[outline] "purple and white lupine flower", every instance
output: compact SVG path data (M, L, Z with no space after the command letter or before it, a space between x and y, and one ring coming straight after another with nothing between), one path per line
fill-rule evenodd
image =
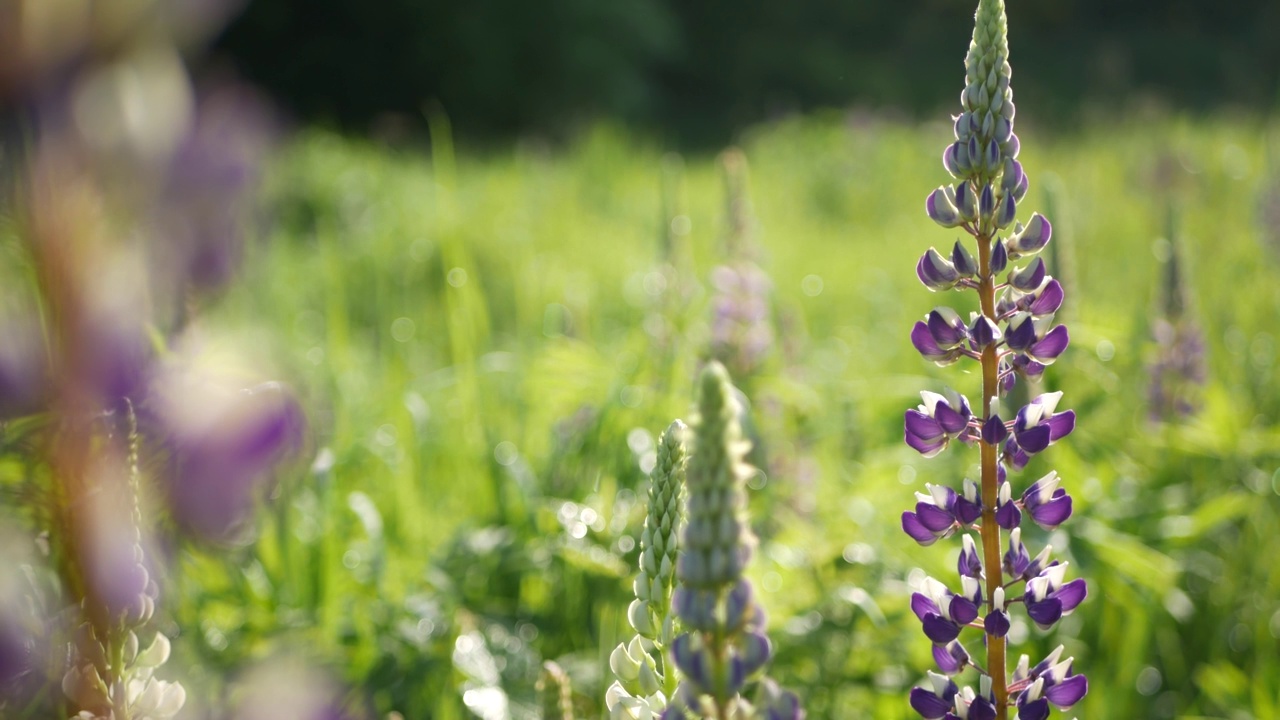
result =
M926 458L945 452L954 440L980 447L981 481L965 479L960 490L929 484L902 518L903 531L923 547L963 531L958 561L959 593L930 577L911 599L911 608L921 622L941 674L930 673L930 686L912 690L909 703L922 717L939 720L1007 720L1016 713L1018 720L1044 720L1051 704L1065 709L1084 697L1088 682L1054 657L1033 673L1023 665L1010 678L1006 660L1012 607L1020 603L1032 621L1045 630L1075 609L1088 593L1083 580L1065 581L1066 564L1052 559L1049 546L1033 558L1021 539L1025 519L1049 531L1069 520L1074 507L1057 471L1050 471L1017 492L1009 476L1075 430L1075 411L1058 409L1063 393L1042 394L1015 412L1001 413L1000 401L1022 381L1037 380L1070 346L1069 331L1054 319L1064 300L1063 284L1049 275L1045 261L1035 256L1049 245L1053 229L1046 217L1034 212L1024 225L1015 219L1030 183L1019 160L1020 141L1015 133L1004 0L980 0L966 68L963 110L954 120L955 141L943 152L943 166L957 181L932 191L925 202L926 215L945 228L962 228L976 240L976 257L960 244L947 257L932 247L917 261L916 275L929 291L975 290L980 310L965 322L953 308L937 307L911 329L911 342L924 359L941 366L969 359L981 364L981 415L975 415L963 395L921 392L922 404L904 414L904 440ZM978 692L953 680L974 664L958 638L968 627L981 628L987 657ZM1002 532L1009 533L1003 553Z
M971 435L969 424L972 414L967 398L952 392L944 395L928 391L921 391L922 403L914 410L908 410L906 414L905 435L907 444L927 458L936 456L946 448L950 440L959 438L964 439Z

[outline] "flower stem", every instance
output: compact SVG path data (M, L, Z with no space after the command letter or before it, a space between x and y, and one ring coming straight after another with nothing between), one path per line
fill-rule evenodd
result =
M981 464L982 527L983 563L986 570L986 596L990 601L1001 584L1000 527L994 518L998 502L997 447L980 440ZM1006 670L1006 643L1004 638L987 634L987 669L991 678L998 720L1008 720L1008 696ZM979 294L981 313L995 322L995 284L991 266L991 233L977 235L979 254ZM982 352L983 392L981 410L984 420L990 417L992 400L996 397L998 386L998 358L996 345L990 344Z

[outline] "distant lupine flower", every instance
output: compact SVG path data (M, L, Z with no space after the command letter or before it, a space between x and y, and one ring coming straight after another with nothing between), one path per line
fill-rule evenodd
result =
M1161 285L1161 312L1154 322L1153 335L1156 343L1155 358L1148 366L1149 384L1149 415L1152 420L1174 420L1195 414L1199 406L1199 393L1207 378L1206 348L1203 332L1195 320L1189 290L1182 272L1171 212L1170 231L1172 245Z
M660 716L677 685L676 669L670 666L664 652L671 644L676 632L676 619L671 610L683 513L686 450L684 440L687 427L676 419L659 438L656 463L651 475L646 519L640 542L640 570L634 582L635 598L628 608L628 620L637 633L629 643L620 644L610 656L610 665L617 679L606 691L606 704L612 719L649 720Z
M752 262L740 260L731 264L718 266L712 272L711 282L715 292L712 298L713 316L711 326L712 355L744 376L754 373L766 357L774 342L774 334L770 319L769 297L772 289L772 283L767 274Z
M174 282L177 302L187 287L200 292L216 291L232 279L240 264L253 194L256 189L269 142L268 114L263 101L246 88L223 86L198 100L191 128L176 149L168 167L164 186L155 208L158 260L164 267L160 279Z
M1065 709L1084 697L1088 681L1054 659L1033 678L1025 672L1008 677L1006 659L1011 603L1021 602L1031 620L1044 630L1075 609L1087 594L1084 580L1065 580L1067 565L1050 559L1050 547L1032 559L1021 539L1024 518L1049 531L1069 519L1074 508L1057 472L1051 471L1016 495L1007 473L1016 471L1075 429L1075 412L1059 409L1062 392L1047 393L1030 400L1007 420L1000 415L1000 399L1017 387L1018 380L1038 380L1069 346L1068 330L1053 321L1066 293L1037 254L1049 246L1053 231L1048 219L1034 212L1024 225L1015 219L1030 183L1018 159L1020 142L1015 132L1004 0L980 0L967 64L962 113L955 118L955 141L943 152L943 165L958 183L937 188L925 201L926 214L943 228L962 228L978 242L976 259L960 242L947 256L932 247L918 261L915 274L930 291L976 290L981 310L966 320L949 307L938 307L912 328L911 343L925 359L942 366L968 359L980 362L983 381L977 416L963 395L921 392L924 403L904 416L905 443L927 458L939 455L955 440L980 446L981 482L965 479L960 490L932 484L902 516L902 530L922 546L961 533L962 549L958 560L959 592L930 577L910 603L934 649L933 656L942 674L930 673L930 686L913 689L909 703L921 716L934 720L1007 720L1013 710L1019 720L1045 720L1051 703ZM959 638L970 627L982 629L987 658L977 692L952 680L975 663ZM1009 531L1007 550L1002 556L1001 530ZM1026 583L1021 598L1010 598L1019 583Z
M725 179L727 227L724 243L725 263L713 269L710 280L715 292L712 297L711 354L741 380L756 373L774 345L775 333L771 318L770 298L772 290L772 280L755 262L759 252L754 242L756 223L750 209L750 198L747 187L747 167L745 157L738 149L724 152L721 161Z
M701 372L698 391L698 419L694 427L693 448L687 471L688 521L681 538L681 552L677 566L678 585L673 598L673 607L687 631L672 642L671 655L682 676L678 691L662 717L668 720L684 718L762 718L790 720L804 717L797 698L768 682L760 682L755 704L743 698L742 691L761 673L772 655L772 646L764 631L764 614L751 584L742 574L753 554L757 542L748 524L745 482L754 471L743 459L749 447L742 434L734 392L725 368L713 361Z

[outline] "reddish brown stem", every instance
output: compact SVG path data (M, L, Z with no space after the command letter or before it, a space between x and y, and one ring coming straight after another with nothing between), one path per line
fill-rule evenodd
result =
M998 501L997 447L980 440L981 460L981 497L983 506L981 532L983 551L983 563L986 575L986 597L992 600L1002 581L1000 528L994 519ZM991 678L998 720L1007 720L1009 703L1006 670L1006 639L987 634L987 669ZM979 253L979 295L982 314L994 322L996 318L994 276L991 270L991 234L979 234L977 238ZM990 345L982 351L983 388L980 413L984 420L990 417L992 400L996 397L998 388L998 355L995 345Z

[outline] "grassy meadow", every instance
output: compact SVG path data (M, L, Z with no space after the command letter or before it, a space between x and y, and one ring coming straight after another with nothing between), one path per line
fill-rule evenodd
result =
M631 634L626 619L648 468L658 432L690 411L694 373L709 352L712 268L726 259L726 192L716 156L665 154L658 143L603 125L565 148L526 143L505 151L454 151L445 120L434 120L432 149L392 149L319 131L299 133L275 158L263 202L266 233L250 250L242 280L201 322L268 361L302 395L312 428L307 456L279 484L259 519L257 541L235 550L185 553L173 568L167 605L193 711L218 694L222 675L265 657L299 655L331 669L348 684L352 706L411 719L535 718L541 663L554 659L572 678L578 718L600 717L611 649ZM1143 718L1280 719L1280 231L1260 225L1263 189L1280 181L1280 129L1252 120L1161 117L1047 133L1019 124L1031 189L1019 215L1041 210L1055 223L1048 268L1069 290L1062 313L1074 341L1046 379L1079 414L1078 430L1014 479L1016 489L1054 467L1075 499L1074 519L1050 538L1035 528L1025 538L1033 554L1048 540L1089 584L1089 600L1051 635L1016 624L1014 645L1039 657L1061 642L1092 690L1071 714L1092 720ZM751 401L758 466L750 508L762 546L750 571L769 613L776 679L801 693L811 718L910 718L906 695L933 662L907 601L922 572L952 581L959 542L919 548L898 527L925 482L959 484L978 454L953 451L927 461L902 443L903 413L924 389L979 394L979 375L926 363L908 342L911 324L941 303L914 278L914 261L931 245L947 249L958 238L924 216L924 197L947 178L939 160L951 128L835 114L763 126L743 136L759 263L772 278L771 315L775 338L761 367L737 381ZM1187 396L1199 409L1187 417L1153 420L1148 387L1159 350L1153 338L1170 257L1178 258L1191 314L1204 332L1207 383Z

